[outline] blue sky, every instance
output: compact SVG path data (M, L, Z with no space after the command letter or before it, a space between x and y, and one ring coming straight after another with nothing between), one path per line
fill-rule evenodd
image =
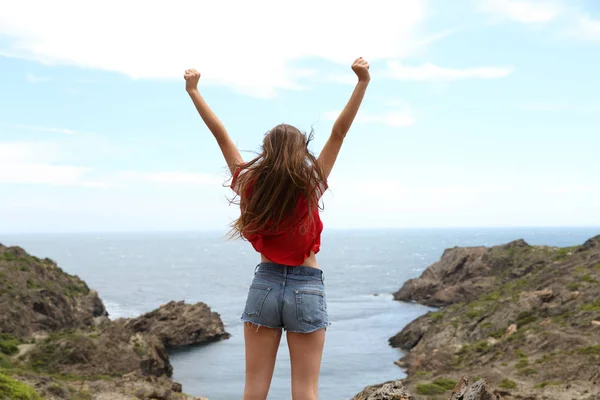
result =
M349 65L359 55L371 61L372 83L359 116L347 138L330 181L323 218L327 228L351 228L494 226L600 226L600 78L600 3L593 0L550 1L490 0L422 0L355 2L309 0L294 6L271 0L252 2L178 1L163 3L105 1L97 4L59 0L55 2L25 1L4 5L0 21L0 232L31 232L223 229L239 211L228 204L227 173L218 147L196 113L184 89L183 70L194 67L202 72L201 91L242 150L256 150L268 128L285 121L305 130L315 127L316 137L311 149L317 154L328 136L333 120L351 93L353 80Z

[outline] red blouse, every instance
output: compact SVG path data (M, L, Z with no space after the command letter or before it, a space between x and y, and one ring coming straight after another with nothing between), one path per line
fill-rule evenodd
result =
M255 250L263 255L270 260L276 263L288 266L298 266L303 264L304 260L310 256L311 252L318 253L320 249L321 239L321 235L323 228L323 224L321 220L318 207L314 207L312 212L313 216L312 221L308 218L308 204L306 198L300 197L297 203L293 218L294 224L292 228L287 230L275 233L269 233L243 234L246 239L250 242ZM231 187L238 195L239 193L236 184L237 178L243 170L243 167L238 167L233 175ZM327 188L326 181L318 191L320 197Z

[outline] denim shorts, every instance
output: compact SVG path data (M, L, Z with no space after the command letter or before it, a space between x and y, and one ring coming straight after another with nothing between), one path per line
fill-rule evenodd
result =
M254 325L272 328L281 328L290 332L309 333L329 326L323 273L320 269L302 266L286 266L274 263L261 263L256 268L253 280L250 286L246 304L241 319Z

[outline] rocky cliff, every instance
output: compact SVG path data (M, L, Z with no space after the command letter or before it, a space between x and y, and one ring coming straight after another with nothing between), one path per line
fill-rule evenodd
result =
M397 364L407 369L408 377L403 384L417 398L447 398L442 383L446 380L453 382L465 374L485 378L502 398L537 399L600 399L600 235L579 246L564 248L532 246L521 240L495 247L455 248L446 250L440 260L428 268L419 278L409 280L394 296L397 300L410 301L442 308L416 319L390 340L392 346L404 349L408 353Z
M172 369L166 348L194 345L229 338L219 315L202 302L192 305L181 302L171 302L137 318L110 321L100 298L82 280L63 271L52 260L35 258L19 247L7 247L0 245L0 399L20 400L55 399L87 400L92 399L106 400L147 399L192 400L191 396L183 394L181 385L170 380Z
M0 328L3 332L20 338L29 337L39 332L52 332L84 326L92 326L108 315L97 293L89 289L85 282L75 276L67 274L50 259L40 259L30 255L18 247L6 247L0 244Z

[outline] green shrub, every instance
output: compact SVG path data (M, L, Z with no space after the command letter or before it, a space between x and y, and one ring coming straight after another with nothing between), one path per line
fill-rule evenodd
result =
M12 335L4 333L0 333L0 353L8 355L12 355L18 353L19 349L18 348L19 343L20 343L18 339Z
M547 386L557 386L561 385L561 382L555 381L543 381L545 382L541 382L535 385L534 388L539 389L544 388Z
M528 324L536 321L538 319L537 318L534 314L535 310L527 310L529 311L524 311L518 314L516 322L518 328L519 328Z
M567 284L567 289L571 291L575 291L579 289L580 285L576 283L572 283L568 285Z
M0 400L43 400L41 396L31 387L21 382L15 380L5 375L0 374Z
M529 376L534 375L538 373L538 371L532 368L525 368L520 371L519 374L525 376Z
M580 279L585 282L590 283L598 283L598 281L590 276L591 275L585 275L580 278Z
M483 299L485 301L495 301L501 298L501 293L497 291L495 291L484 296Z
M489 347L489 343L486 341L482 341L475 343L473 346L474 350L479 353L483 353L487 351Z
M457 383L455 380L444 378L438 378L433 381L433 385L437 385L447 390L453 390Z
M528 360L526 357L520 359L515 366L517 369L521 369L526 368L529 364Z
M581 309L583 311L600 311L600 299L598 299L592 303L582 306Z
M578 247L576 246L572 246L574 247L560 248L555 251L555 259L558 260L562 260L568 257L572 251L576 249Z
M12 364L10 358L5 355L1 353L0 354L0 369L10 369L12 368Z
M583 347L579 348L578 351L581 354L596 355L600 355L600 345L593 345L595 346Z
M551 354L546 354L544 355L540 358L536 360L536 363L540 364L552 361L554 359L555 355L554 353L549 353Z
M418 384L416 388L417 393L421 395L437 395L442 394L446 392L446 389L438 385L429 383L425 383L427 384Z
M444 316L444 312L440 311L436 312L431 312L427 315L434 321L437 321L442 319Z
M515 389L517 386L517 384L513 381L505 378L500 382L499 387L505 389Z
M10 252L5 251L1 253L0 254L0 260L11 261L13 261L17 259L17 256Z

